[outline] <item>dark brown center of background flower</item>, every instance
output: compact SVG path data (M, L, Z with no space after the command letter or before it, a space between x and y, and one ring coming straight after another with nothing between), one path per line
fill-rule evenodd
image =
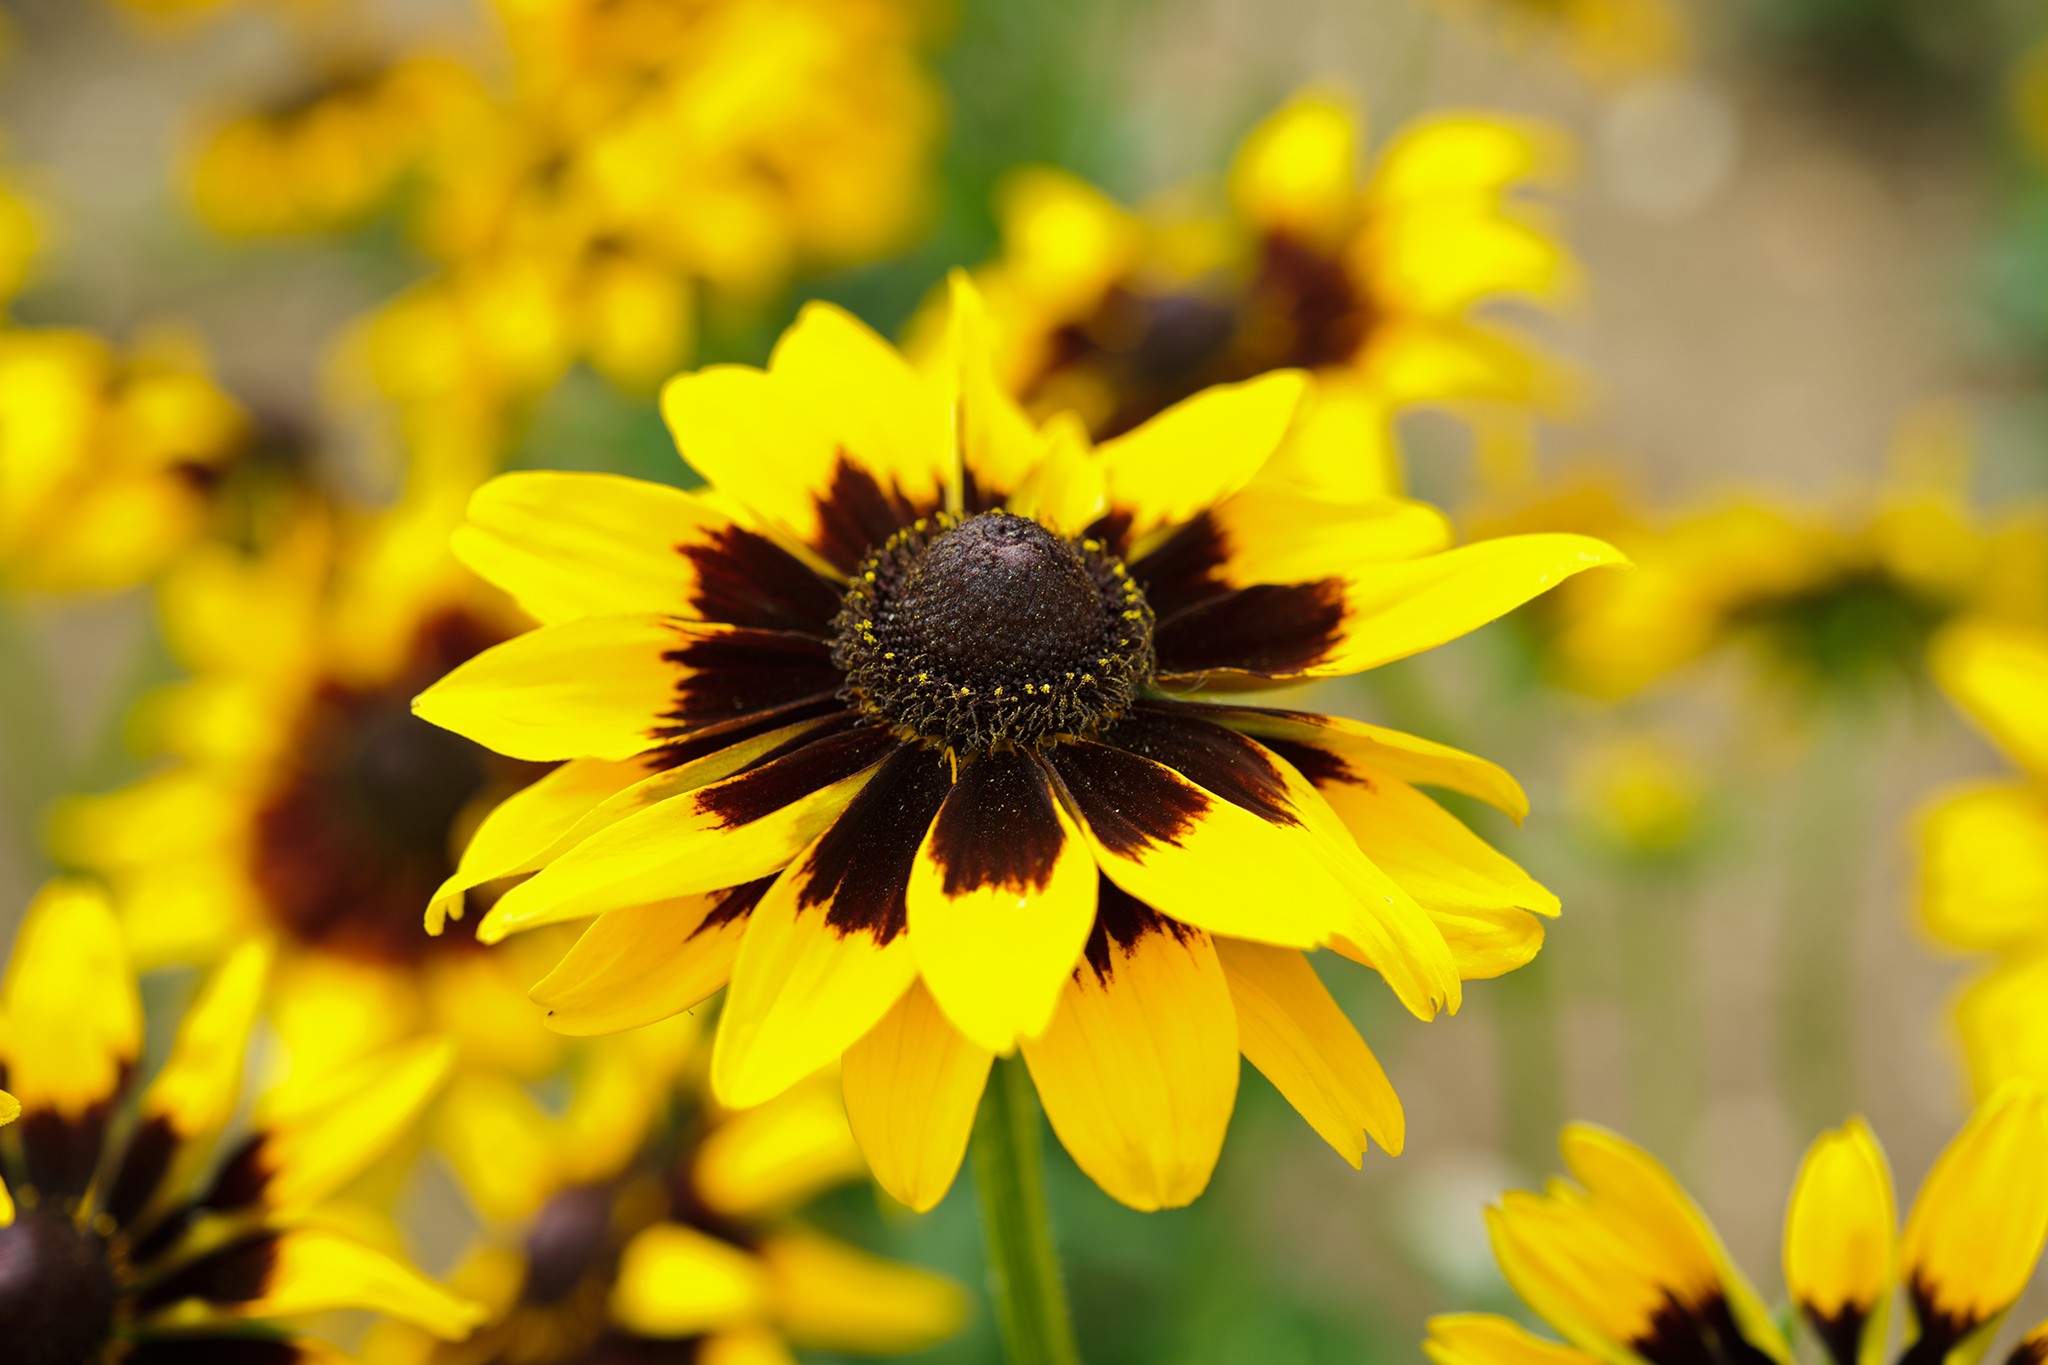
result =
M1092 736L1124 713L1153 672L1152 612L1124 567L1099 541L1064 539L1029 518L994 511L964 520L940 515L900 531L859 565L835 623L834 661L846 673L848 699L908 737L970 755L1002 745L1037 746L1068 736Z
M1036 413L1072 407L1081 413L1098 440L1126 433L1166 408L1213 385L1244 380L1279 367L1322 368L1346 364L1366 341L1374 324L1374 306L1340 257L1277 232L1263 239L1255 266L1238 280L1197 281L1176 292L1154 292L1135 282L1113 286L1090 313L1057 329L1049 339L1047 358L1022 395Z
M23 1209L12 1226L0 1229L0 1355L13 1365L79 1365L99 1361L114 1332L118 1292L102 1239L80 1230L68 1216L54 1209Z
M322 682L307 703L286 764L255 818L252 876L276 924L300 943L364 960L414 962L430 952L460 951L474 941L465 935L427 936L421 911L452 868L457 824L473 802L490 788L509 788L538 775L539 768L506 760L410 714L410 699L421 688L499 639L497 634L467 614L449 613L424 623L400 675L375 686Z

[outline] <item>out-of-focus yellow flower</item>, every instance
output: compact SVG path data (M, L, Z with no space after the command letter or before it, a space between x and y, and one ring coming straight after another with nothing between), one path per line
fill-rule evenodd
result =
M1648 857L1665 857L1688 847L1699 834L1706 785L1696 761L1672 743L1650 734L1618 735L1589 749L1575 765L1570 777L1577 805L1601 836L1624 851Z
M1636 562L1638 572L1575 586L1554 600L1545 616L1556 673L1568 684L1608 698L1635 693L1726 644L1749 645L1776 682L1848 695L1919 675L1928 640L1943 623L1971 613L2020 620L2048 620L2048 517L2025 509L1991 525L1979 520L1960 493L1959 458L1947 460L1960 436L1951 413L1931 413L1908 425L1900 439L1899 475L1867 507L1832 516L1763 500L1736 501L1661 523L1642 513L1594 524ZM1517 528L1582 529L1582 504L1554 523L1539 516L1513 519Z
M1994 954L1994 963L1958 1000L1957 1018L1971 1073L1980 1092L2018 1075L2048 1083L2048 631L1968 621L1937 637L1931 655L1932 671L1944 690L2021 771L2014 779L1976 784L1947 793L1926 814L1923 825L1923 913L1928 929L1941 941L1967 951Z
M484 810L545 770L501 758L412 717L410 697L438 674L519 629L517 614L465 576L446 553L449 513L423 496L392 513L364 522L324 505L308 511L255 557L217 544L194 552L162 585L163 624L172 649L195 676L146 708L140 719L169 754L167 766L128 789L67 804L54 823L59 854L108 878L134 951L145 964L213 960L253 936L277 941L280 951L268 1011L284 1045L285 1085L310 1085L374 1052L426 1034L450 1039L459 1062L450 1102L506 1106L515 1087L579 1062L580 1049L545 1028L524 993L564 944L501 957L459 937L429 937L421 917ZM444 1151L482 1205L514 1213L525 1196L517 1184L489 1180L489 1162L444 1143Z
M817 1193L861 1175L865 1167L830 1076L819 1076L761 1107L737 1113L720 1109L692 1084L645 1139L571 1179L543 1180L538 1214L476 1247L452 1277L460 1289L489 1306L490 1318L474 1337L456 1346L392 1323L375 1332L362 1355L368 1365L573 1365L602 1360L692 1359L719 1365L790 1365L792 1346L883 1355L924 1349L953 1334L964 1320L965 1298L956 1285L928 1272L878 1258L805 1227L789 1214Z
M1821 1137L1806 1156L1790 1201L1784 1235L1784 1283L1797 1314L1832 1365L1879 1365L1887 1346L1887 1322L1895 1289L1903 1291L1912 1313L1899 1361L1975 1365L2026 1286L2048 1233L2048 1100L2038 1088L2015 1082L1986 1099L1930 1170L1902 1229L1897 1232L1889 1170L1874 1137L1859 1119ZM1556 1180L1543 1193L1511 1191L1486 1216L1501 1271L1525 1302L1569 1344L1550 1343L1489 1315L1453 1315L1432 1320L1426 1351L1438 1365L1624 1365L1685 1360L1791 1365L1793 1346L1684 1190L1648 1153L1603 1130L1575 1124L1562 1137L1572 1181ZM2032 1362L2030 1336L2009 1361Z
M125 587L157 572L204 527L215 488L249 437L249 426L237 405L214 384L192 346L164 336L123 353L99 337L76 331L0 329L0 584L29 591L73 591Z
M1385 477L1388 414L1410 404L1484 400L1540 409L1560 403L1568 387L1560 373L1508 328L1474 316L1488 302L1509 298L1550 305L1571 296L1578 276L1546 210L1522 193L1557 176L1568 154L1559 134L1541 126L1480 113L1434 116L1397 131L1367 176L1359 174L1362 132L1351 106L1332 95L1302 94L1247 136L1231 169L1227 210L1183 203L1134 214L1068 174L1038 168L1015 174L1003 193L1003 255L977 273L997 327L999 377L1037 417L1072 409L1098 438L1122 434L1202 388L1289 366L1317 371L1327 403L1348 403L1363 412L1353 477Z
M99 889L61 881L44 887L22 923L5 976L0 1056L13 1096L0 1096L1 1121L20 1117L19 1141L0 1153L11 1195L0 1193L0 1337L10 1361L120 1361L143 1365L190 1361L328 1365L338 1359L327 1347L289 1332L285 1322L337 1310L366 1308L446 1339L461 1338L483 1317L480 1308L317 1216L316 1209L402 1135L447 1076L450 1049L434 1039L420 1039L328 1077L318 1098L293 1105L261 1097L248 1135L215 1155L239 1108L246 1041L264 989L270 954L260 943L244 943L223 959L184 1014L167 1057L139 1098L132 1126L116 1122L141 1057L144 1014L117 920Z
M1613 80L1669 70L1683 59L1688 44L1685 26L1672 0L1441 0L1444 8L1457 16L1493 25L1509 45L1554 42L1581 72L1596 80Z
M452 61L421 57L388 63L335 60L317 81L265 106L229 117L206 132L190 156L189 191L203 220L230 236L305 233L351 225L382 207L407 174L416 170L438 140L451 135L457 120L482 114L485 94L475 74Z

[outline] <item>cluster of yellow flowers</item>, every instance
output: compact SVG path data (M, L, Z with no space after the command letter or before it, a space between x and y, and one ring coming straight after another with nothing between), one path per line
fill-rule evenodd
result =
M8 604L147 584L180 679L136 708L149 773L46 813L56 877L26 911L0 1002L0 1343L37 1365L265 1365L336 1358L308 1320L351 1307L377 1315L358 1353L388 1365L784 1364L797 1348L896 1354L946 1340L969 1316L959 1284L831 1238L797 1214L819 1192L865 1177L918 1213L947 1196L972 1144L1000 1169L983 1181L1007 1341L1029 1337L1036 1104L1082 1173L1131 1209L1187 1206L1217 1169L1246 1059L1347 1164L1406 1141L1396 1085L1310 959L1324 948L1370 971L1421 1021L1535 958L1561 900L1455 812L1476 802L1521 821L1529 798L1502 767L1423 735L1241 695L1360 675L1446 644L1516 610L1553 678L1607 699L1663 686L1726 645L1752 645L1804 695L1840 695L1925 665L2027 775L1956 795L1927 819L1927 920L1938 936L1999 960L1959 1007L1982 1100L1896 1235L1889 1170L1860 1120L1815 1145L1788 1214L1786 1288L1836 1365L1873 1362L1895 1289L1909 1298L1916 1365L1981 1349L2019 1298L2048 1222L2048 523L2032 511L1987 526L1951 482L1907 480L1847 518L1746 501L1670 519L1599 483L1472 515L1476 539L1406 492L1405 424L1422 409L1534 429L1585 401L1580 376L1494 306L1556 310L1583 286L1550 201L1572 158L1556 129L1482 111L1420 116L1377 141L1341 94L1304 90L1251 130L1220 180L1132 209L1061 169L1012 168L992 257L933 288L897 346L838 305L804 303L762 364L686 368L706 318L775 314L792 281L902 249L935 201L937 17L915 0L496 0L480 53L378 31L364 6L278 7L305 83L203 129L185 166L190 206L224 240L339 234L386 216L409 232L417 278L336 335L331 362L410 455L399 498L366 503L297 427L232 397L190 341L0 325L0 593ZM1442 1365L1792 1361L1792 1343L1682 1189L1642 1150L1577 1127L1565 1147L1577 1183L1507 1197L1489 1218L1503 1273L1566 1345L1489 1316L1436 1318L1427 1350ZM505 466L532 411L581 367L662 414L682 460L668 481ZM1589 69L1655 69L1680 47L1671 11L1647 0L1496 6L1576 34ZM451 1173L478 1231L443 1285L401 1255L400 1194L423 1158ZM1682 844L1698 799L1687 778L1636 752L1593 786L1628 793L1612 837L1655 851ZM140 973L199 983L168 1048L145 1049ZM0 193L0 290L24 279L36 215ZM127 0L174 45L224 3Z

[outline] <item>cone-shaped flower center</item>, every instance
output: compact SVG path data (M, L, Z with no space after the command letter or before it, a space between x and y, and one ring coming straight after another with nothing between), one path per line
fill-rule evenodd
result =
M1092 736L1124 713L1153 670L1152 616L1141 592L1119 561L1096 540L1065 540L1029 518L995 511L963 520L941 515L901 531L859 566L836 623L835 661L847 674L849 695L863 710L912 737L962 753L978 753L1001 744L1040 745L1068 736Z
M5 1359L27 1365L68 1365L100 1359L114 1329L118 1291L100 1239L79 1229L70 1218L52 1209L23 1210L13 1225L0 1229L0 1343L6 1343Z

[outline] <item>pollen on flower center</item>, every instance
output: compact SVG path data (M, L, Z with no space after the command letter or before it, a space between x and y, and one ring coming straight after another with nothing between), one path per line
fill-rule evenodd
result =
M920 521L893 537L858 566L837 619L834 660L847 675L847 694L863 710L912 738L965 754L1002 745L1038 746L1066 737L1090 737L1123 714L1153 671L1152 612L1120 561L1098 541L1064 539L1028 517L995 511L963 520L944 515Z
M71 1218L53 1209L25 1210L13 1225L0 1229L0 1340L27 1354L7 1357L31 1365L70 1365L74 1362L97 1360L113 1335L118 1291L100 1238L79 1229Z

